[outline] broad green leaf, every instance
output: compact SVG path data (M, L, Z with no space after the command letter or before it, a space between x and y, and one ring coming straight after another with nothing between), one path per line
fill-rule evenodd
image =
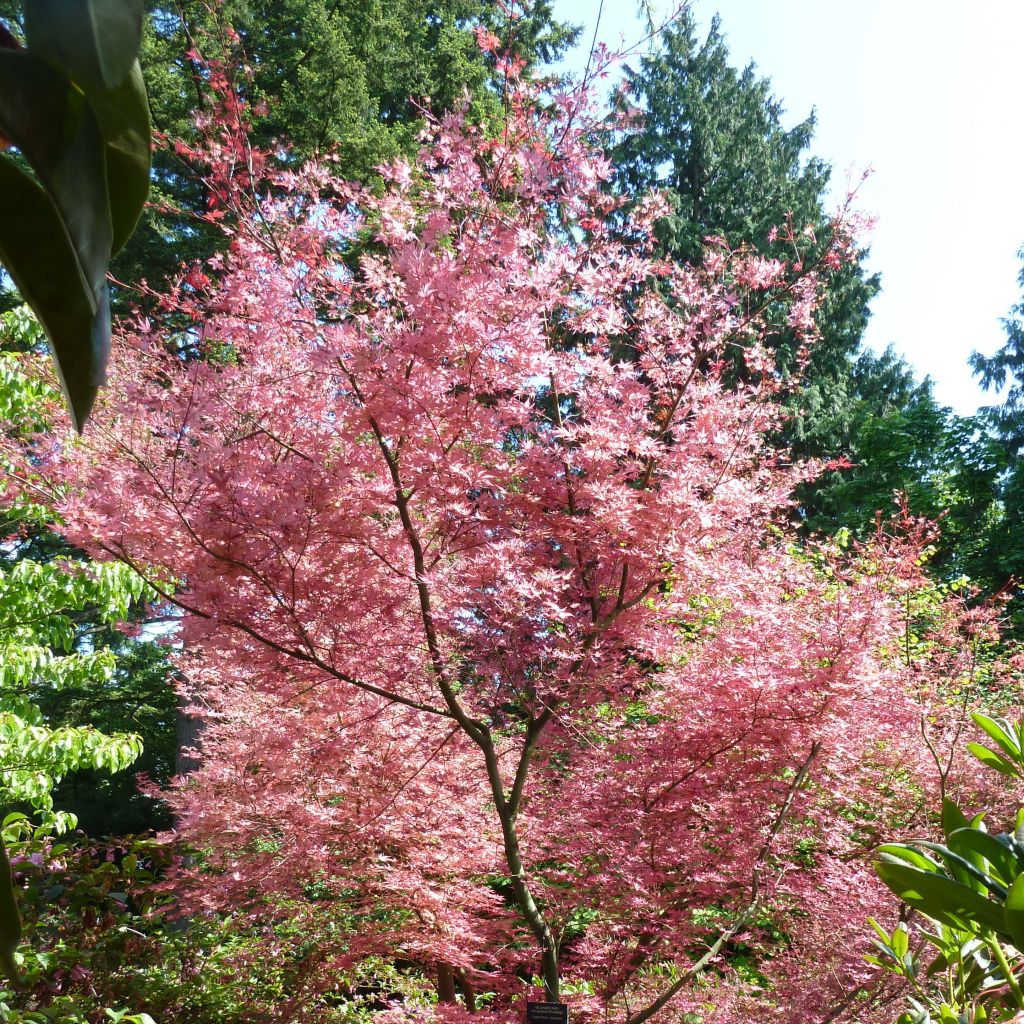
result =
M1005 719L994 719L981 713L975 712L971 716L976 725L981 729L992 739L1012 758L1018 758L1021 754L1021 749L1015 738L1013 728Z
M25 27L28 48L68 71L71 77L86 90L116 88L124 82L139 51L144 7L142 0L30 0L25 6Z
M1004 906L1004 928L1019 951L1024 950L1024 875L1020 875L1011 887Z
M991 750L976 742L967 742L967 749L983 764L1003 774L1014 776L1019 774L1018 768L1012 763Z
M985 863L989 872L999 879L1007 886L1011 886L1022 871L1013 852L1008 845L995 836L973 828L963 828L955 831L949 836L949 846L955 851L966 857L970 854L982 859Z
M883 862L892 859L908 863L923 870L937 873L942 871L942 864L913 847L902 844L886 844L878 848L878 852Z
M150 185L151 137L148 101L141 69L137 60L122 84L114 89L89 93L87 97L100 126L106 149L107 190L112 226L112 256L121 249L134 230L143 209Z
M85 283L55 207L40 187L11 160L0 157L0 195L4 196L5 215L0 220L0 258L24 299L29 303L45 330L57 364L58 374L77 429L81 430L95 399L109 349L109 316L105 284L99 309Z
M959 882L981 892L990 891L1000 899L1006 899L1007 888L989 876L970 860L949 848L933 843L921 841L918 845L939 855L945 863L947 871Z
M968 820L956 804L948 798L944 798L942 802L941 821L943 832L947 839L954 830L961 829L969 826Z
M45 194L36 194L23 172L8 158L3 158L6 221L2 229L2 258L16 284L46 328L77 428L81 429L103 376L110 343L109 302L105 277L111 251L112 235L104 141L98 122L82 93L40 58L28 52L0 49L0 131L13 141L41 181Z
M875 865L879 877L903 902L940 922L962 928L970 924L1002 932L1005 927L1001 906L974 890L943 875L921 870L908 864L882 860Z
M112 234L106 176L105 147L98 122L82 93L41 59L23 51L0 49L0 130L15 144L37 175L58 212L62 226L73 249L83 281L98 308L111 250Z

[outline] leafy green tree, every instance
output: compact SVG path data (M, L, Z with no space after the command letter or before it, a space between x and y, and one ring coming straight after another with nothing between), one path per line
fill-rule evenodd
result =
M117 837L170 828L174 821L165 803L140 788L140 777L164 785L176 771L179 702L174 687L174 674L165 647L156 641L127 636L115 628L106 628L91 637L113 660L113 672L100 681L54 689L39 679L29 692L46 722L75 727L99 727L105 732L128 733L139 737L143 749L129 768L113 773L85 765L65 775L53 790L54 805L75 815L79 830L92 837Z
M37 698L78 690L101 690L115 677L116 659L111 649L93 641L94 629L109 630L130 617L134 608L151 596L141 578L124 565L66 558L37 559L18 554L20 538L42 528L50 511L31 496L35 481L22 475L14 494L8 493L17 477L4 456L0 455L0 494L4 499L6 536L0 550L0 806L8 823L11 812L36 814L43 831L63 832L77 823L74 814L54 804L54 787L73 771L118 772L134 762L143 750L138 734L96 728L94 724L48 718ZM0 410L3 414L5 439L30 440L48 425L48 415L59 399L55 388L22 374L16 353L0 351ZM20 976L14 955L23 935L10 864L0 840L0 962L12 982ZM43 330L27 316L6 313L0 328L19 337L17 347L40 347ZM84 620L94 627L84 631Z
M801 406L794 433L806 431L832 451L843 452L852 465L832 469L799 493L807 528L832 532L844 526L862 534L872 530L879 512L884 518L891 512L896 492L904 494L912 511L942 523L942 537L931 567L947 578L964 574L974 578L983 575L988 533L999 515L995 506L999 477L1005 466L1002 452L975 417L960 417L936 401L930 380L918 381L907 364L890 349L879 356L866 349L852 364L848 378L827 388L812 378L800 394Z
M110 626L128 617L132 603L144 598L143 580L119 563L93 563L79 567L23 560L0 574L0 802L8 806L27 804L41 816L43 822L62 830L76 823L73 817L53 807L53 786L68 773L84 769L118 771L132 763L142 751L139 736L123 732L105 733L89 725L56 725L48 722L33 695L42 690L54 693L89 686L101 690L114 676L116 660L111 650L77 647L75 616L87 608L93 619Z
M997 590L1024 579L1024 529L1020 526L1024 515L1024 384L1024 299L1013 307L1004 322L1007 342L990 357L974 352L969 361L983 388L990 390L1006 389L1001 403L981 409L979 414L1001 448L1005 461L1005 471L1000 479L998 515L988 531L985 570L990 589ZM1017 631L1024 630L1024 609L1018 593L1012 606ZM1019 276L1020 287L1024 290L1024 267ZM1018 255L1024 260L1024 248Z

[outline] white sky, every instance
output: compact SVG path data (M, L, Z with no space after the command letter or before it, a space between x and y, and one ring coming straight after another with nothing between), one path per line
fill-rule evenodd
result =
M933 377L937 399L964 414L995 399L978 389L965 360L973 348L989 354L1004 342L1000 320L1019 299L1017 251L1024 242L1024 4L1018 0L978 0L972 5L942 0L693 0L694 11L705 30L717 10L735 67L753 60L786 108L786 124L796 123L816 108L817 126L812 152L832 163L835 184L844 190L847 169L875 171L860 193L860 207L879 218L870 242L869 270L881 272L883 291L872 304L873 315L865 340L876 351L892 344L921 374ZM605 0L598 37L614 49L636 42L643 34L634 0ZM582 70L594 29L599 0L555 0L556 17L585 26L579 52L568 64ZM666 0L654 0L657 11L672 9Z

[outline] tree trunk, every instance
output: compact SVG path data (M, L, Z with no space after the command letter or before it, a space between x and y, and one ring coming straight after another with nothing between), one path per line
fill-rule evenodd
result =
M439 1003L456 1003L455 976L451 966L445 963L438 962L436 966L436 979L437 997Z
M477 1008L476 997L476 992L474 986L470 983L466 977L465 972L460 969L457 974L457 979L463 994L466 1009L470 1012L475 1012Z
M197 769L201 763L201 757L199 753L203 729L203 719L188 714L185 706L182 702L179 706L177 721L177 748L175 760L175 773L180 776L187 776Z

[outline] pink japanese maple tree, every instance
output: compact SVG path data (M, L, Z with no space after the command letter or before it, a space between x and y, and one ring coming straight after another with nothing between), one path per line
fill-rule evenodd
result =
M437 969L442 1001L491 991L490 1012L506 1011L537 985L554 1000L569 977L576 1013L640 1023L664 1007L717 1006L720 1021L826 1006L868 978L856 935L887 903L866 862L875 818L917 808L919 689L897 654L900 596L918 583L915 544L884 537L870 550L796 549L789 538L790 492L814 467L790 465L764 438L782 422L765 314L786 305L790 326L813 343L813 315L823 283L850 243L842 224L809 261L794 231L794 267L711 240L701 268L655 262L647 245L658 198L624 206L603 187L609 173L579 93L556 97L545 113L511 68L507 120L480 128L455 115L433 125L418 163L389 165L377 191L335 180L329 162L278 172L248 146L234 99L207 124L211 216L231 236L228 253L185 274L149 317L121 327L112 373L86 437L35 450L33 471L61 479L68 536L91 552L129 561L184 611L182 664L204 726L201 767L171 794L184 837L208 850L211 863L191 879L192 906L246 905L268 892L297 896L318 884L357 926L325 961L337 970L381 952ZM730 983L728 950L764 939L763 991ZM743 348L744 374L732 382L735 346Z

